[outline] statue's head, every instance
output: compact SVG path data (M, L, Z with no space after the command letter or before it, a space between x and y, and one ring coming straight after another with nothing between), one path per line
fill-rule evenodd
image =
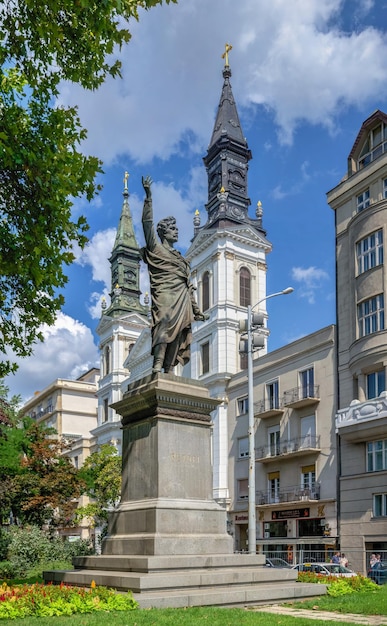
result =
M157 225L156 230L162 242L172 229L175 233L174 239L176 240L178 232L176 225L176 220L172 215L161 220Z

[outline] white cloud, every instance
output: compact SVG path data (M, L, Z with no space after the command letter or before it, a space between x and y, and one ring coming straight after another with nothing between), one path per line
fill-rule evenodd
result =
M62 313L59 313L55 325L50 327L44 326L42 330L44 337L44 342L35 345L33 358L15 359L19 366L16 374L8 376L4 383L12 388L12 394L21 395L24 402L31 397L35 391L40 391L57 378L75 378L92 367L98 366L99 360L98 349L94 342L91 330L78 321Z
M110 287L111 277L110 266L108 259L110 258L116 234L116 228L110 228L105 230L95 233L83 250L79 250L75 262L82 266L90 266L92 270L92 276L93 280L103 282L106 286Z
M301 121L322 125L334 133L337 113L347 105L364 106L385 93L387 67L384 61L387 51L387 35L373 27L346 33L338 27L343 2L338 0L275 0L269 3L265 0L210 0L189 0L191 2L153 8L150 12L140 12L140 21L130 25L133 37L121 52L123 80L109 80L97 92L87 93L74 86L64 86L60 102L79 105L81 118L89 133L86 149L111 164L123 153L140 163L150 162L155 156L164 159L183 150L202 154L211 131L221 83L222 55L226 39L233 45L230 61L234 94L241 106L262 105L272 110L277 124L279 143L291 144L294 133ZM360 6L364 13L373 7L369 0ZM360 90L358 76L362 76L362 86Z
M292 279L300 284L297 290L299 296L306 299L309 304L315 304L316 291L322 288L324 281L329 280L329 274L324 270L311 266L307 268L297 267L293 267L291 273Z
M311 178L311 174L308 172L309 164L308 160L301 163L300 170L300 175L299 179L294 182L288 189L284 190L283 189L281 184L277 185L271 192L272 197L276 200L282 200L283 198L296 195L300 193Z

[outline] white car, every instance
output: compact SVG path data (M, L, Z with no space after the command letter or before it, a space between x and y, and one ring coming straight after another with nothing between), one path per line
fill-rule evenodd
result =
M310 563L304 563L293 566L292 570L293 569L300 571L310 571L315 573L324 575L329 576L348 577L352 577L357 576L357 573L342 565L335 563L316 563L312 562Z

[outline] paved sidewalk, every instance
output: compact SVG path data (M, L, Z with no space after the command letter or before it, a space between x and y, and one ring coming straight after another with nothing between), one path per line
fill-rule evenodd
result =
M256 607L249 607L249 610L260 612L271 613L293 616L294 617L305 617L311 619L318 619L324 621L332 621L346 623L358 624L368 626L387 626L387 616L375 615L365 616L367 615L351 614L345 614L333 612L286 607L278 605L261 605Z

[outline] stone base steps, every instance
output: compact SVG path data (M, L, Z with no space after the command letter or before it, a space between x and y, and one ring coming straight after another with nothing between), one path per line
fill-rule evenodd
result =
M170 565L177 565L180 559L151 557L140 559L142 571L133 571L134 562L124 557L111 558L87 557L88 567L69 571L56 571L44 572L44 580L56 584L63 582L74 585L90 587L92 582L123 592L131 590L141 608L173 608L189 606L231 606L286 601L326 594L326 586L296 582L297 574L296 570L269 568L261 565L252 567L247 558L244 565L230 567L229 561L235 559L230 557L211 557L212 566L203 567L204 556L195 562L202 567L190 567L188 561L185 568L173 569ZM116 559L116 569L112 568ZM120 564L125 567L119 569Z
M294 600L299 600L326 594L326 586L309 583L287 583L261 583L245 585L224 586L196 589L184 589L165 592L147 592L139 594L134 592L133 596L139 604L140 608L178 608L198 606L241 606L284 602Z

